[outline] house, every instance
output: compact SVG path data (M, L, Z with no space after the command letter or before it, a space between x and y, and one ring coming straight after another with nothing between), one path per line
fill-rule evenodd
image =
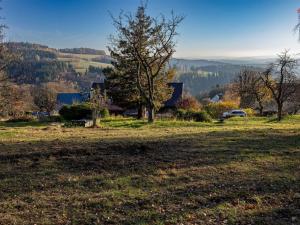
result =
M167 84L174 89L174 90L170 99L165 102L164 107L165 108L175 108L178 102L182 99L183 95L183 92L184 86L182 82L176 82L172 83Z
M87 101L89 98L89 93L58 93L57 96L57 105L60 107L64 105L71 105L77 103L81 103Z
M222 101L223 98L223 94L222 93L218 93L220 94L216 94L212 99L211 97L210 102L215 103Z
M57 96L57 103L58 107L56 108L60 109L63 105L71 105L75 103L80 103L88 101L91 95L91 93L59 93ZM163 108L175 108L177 103L179 102L183 95L183 83L177 82L179 83L169 83L168 85L174 89L174 90L170 99L166 101ZM110 102L108 106L109 111L114 114L119 114L124 111L123 109L117 106ZM105 93L105 83L103 82L96 82L91 85L92 90L93 89L100 88L101 92Z
M92 83L92 84L91 88L95 90L95 89L99 89L102 94L104 95L106 93L105 88L105 83L103 82L96 82Z

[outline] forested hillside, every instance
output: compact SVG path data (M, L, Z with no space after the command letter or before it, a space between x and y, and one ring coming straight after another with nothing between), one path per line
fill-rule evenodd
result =
M177 73L176 80L184 83L185 89L187 91L193 95L198 95L202 92L209 90L217 85L222 85L230 83L235 77L238 72L242 69L246 67L253 67L249 65L237 65L215 61L203 60L194 60L176 59L172 61L172 66L176 69Z
M29 84L37 84L50 82L63 81L71 82L81 90L89 88L91 82L103 79L102 69L112 66L110 56L106 55L105 51L86 48L60 49L59 50L43 45L27 43L18 43L13 42L5 44L10 50L19 56L17 61L9 67L7 72L10 77L18 83ZM231 82L239 71L246 66L210 60L199 60L177 59L172 59L170 65L177 70L175 81L184 82L185 90L194 95L198 95L202 92L209 90L217 85L223 85Z
M59 51L63 53L80 54L99 55L106 55L105 51L103 50L97 50L89 48L66 48L64 49L59 49Z
M6 44L6 47L15 55L16 60L7 68L7 74L11 80L21 84L27 84L34 85L43 83L67 81L78 87L78 89L83 90L89 88L91 82L101 79L102 73L102 69L111 66L111 61L109 56L106 56L104 51L84 48L68 49L59 50L43 45L19 42L21 43L11 42Z
M46 46L36 44L24 43L8 43L7 46L11 52L12 52L17 56L15 62L10 65L7 72L8 76L13 80L17 81L17 83L33 84L49 82L53 81L58 80L60 76L64 73L68 71L68 64L58 60L57 54L58 55L57 51Z

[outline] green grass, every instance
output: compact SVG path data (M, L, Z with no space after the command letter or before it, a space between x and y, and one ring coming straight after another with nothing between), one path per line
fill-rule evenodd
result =
M100 55L79 54L74 54L60 53L59 57L58 58L59 60L70 63L75 69L77 73L85 73L89 66L92 66L100 68L104 68L111 67L111 64L96 62L92 61L93 58L96 58L100 56Z
M94 129L82 128L63 128L59 124L19 123L11 124L0 122L0 224L300 224L300 116L294 116L285 119L279 123L267 118L230 119L222 123L202 123L179 121L160 120L150 125L143 121L119 118L109 118L101 121L101 128Z

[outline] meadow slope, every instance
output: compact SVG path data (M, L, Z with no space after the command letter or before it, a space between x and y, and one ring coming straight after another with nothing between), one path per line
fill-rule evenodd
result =
M159 121L152 125L138 121L126 119L108 119L102 122L102 128L95 129L73 128L64 128L57 124L23 123L0 123L0 224L300 224L300 116L288 118L280 123L264 118L248 119L235 119L220 123L208 124L204 123L173 121Z

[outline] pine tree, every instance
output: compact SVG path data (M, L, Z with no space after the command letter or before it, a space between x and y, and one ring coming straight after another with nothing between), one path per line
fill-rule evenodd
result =
M148 112L148 122L154 122L154 111L160 108L160 107L171 95L172 91L167 84L172 80L174 73L169 70L168 63L175 51L175 43L174 38L177 34L176 30L183 18L172 14L172 17L169 21L162 17L158 19L146 15L146 7L142 4L138 9L135 17L129 14L125 15L125 19L121 14L118 19L114 19L114 24L118 32L117 36L112 38L112 47L110 48L112 57L115 57L118 63L122 64L122 68L126 68L130 71L129 75L133 83L133 87L137 88L140 101L146 104ZM126 20L125 24L122 22Z

